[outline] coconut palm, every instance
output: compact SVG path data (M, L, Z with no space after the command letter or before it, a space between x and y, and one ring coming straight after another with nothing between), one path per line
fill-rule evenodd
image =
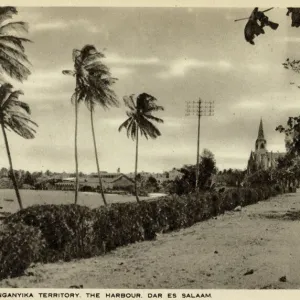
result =
M0 122L5 144L10 167L10 173L13 184L18 202L21 210L23 208L18 186L14 172L13 167L11 155L7 137L6 130L12 131L16 133L22 137L26 139L33 139L36 132L32 125L37 126L37 124L30 120L30 116L31 112L28 104L19 100L19 96L23 94L20 90L13 91L12 85L8 83L4 83L0 88Z
M100 190L104 204L107 205L103 189L99 164L97 146L95 134L94 123L94 113L96 105L99 105L105 109L106 109L112 106L118 106L118 101L116 95L112 89L111 90L111 85L116 82L116 78L112 78L108 68L98 59L105 56L101 52L97 52L95 48L94 58L96 57L93 62L93 68L92 72L89 68L88 76L82 85L80 85L78 95L78 100L79 102L83 101L86 105L90 113L91 126L96 163L99 181Z
M0 7L0 70L8 75L12 78L22 82L25 79L30 75L30 71L26 65L29 64L25 51L23 44L25 42L30 42L30 40L22 37L20 37L15 33L22 32L27 32L28 28L27 23L23 22L6 22L7 20L12 18L12 16L18 13L17 9L14 7Z
M135 169L135 189L136 199L138 203L139 201L137 183L138 154L139 134L147 139L150 138L154 139L161 135L160 131L154 126L152 122L163 123L163 120L152 115L153 112L159 111L163 111L165 109L161 106L159 106L155 103L157 99L150 95L146 93L142 93L135 99L134 95L124 97L124 104L130 109L127 113L128 119L120 125L119 130L120 132L124 127L127 131L127 136L132 138L136 140L136 146Z
M78 166L77 143L78 112L78 106L79 102L85 102L90 112L95 155L101 193L105 206L107 203L104 195L100 172L94 126L94 110L96 105L98 104L105 108L112 106L117 106L118 102L115 94L109 87L114 83L115 79L111 77L109 69L99 60L105 56L100 52L99 53L93 45L86 45L80 50L75 49L73 52L74 70L69 70L63 71L63 74L75 76L76 80L76 85L75 92L72 97L72 100L75 105L75 154L76 176L75 199L75 203L77 203L78 195L78 189L79 185L78 180Z

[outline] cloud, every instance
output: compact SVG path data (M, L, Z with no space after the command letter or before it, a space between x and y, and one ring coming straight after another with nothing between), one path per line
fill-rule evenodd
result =
M267 105L267 104L261 101L253 100L245 100L240 102L235 105L235 108L240 108L248 110L249 108L254 109L261 109L266 107Z
M186 75L190 70L197 69L208 69L227 72L228 71L232 68L232 64L228 61L222 60L217 61L213 61L203 60L203 61L196 59L188 59L184 58L186 59L179 59L172 61L169 65L169 70L158 73L157 76L159 78L182 77Z
M109 55L108 53L104 59L107 63L113 64L124 65L157 65L161 64L160 60L156 57L142 58L135 58L133 57L129 58L123 57L115 53L110 53Z
M269 71L270 67L269 65L262 63L258 64L260 63L256 63L254 64L246 64L246 68L250 70L250 71L257 72L265 72Z
M300 37L294 36L288 36L284 37L276 40L283 43L289 43L287 42L296 43L300 43Z
M126 67L112 67L111 70L111 74L112 72L113 76L119 76L131 74L135 72L135 69Z
M73 20L65 21L58 20L50 22L38 22L33 26L31 27L30 31L34 33L37 32L52 31L56 31L65 30L71 27L79 27L84 29L89 32L93 33L97 33L102 32L102 29L96 26L87 20L81 19L77 20Z

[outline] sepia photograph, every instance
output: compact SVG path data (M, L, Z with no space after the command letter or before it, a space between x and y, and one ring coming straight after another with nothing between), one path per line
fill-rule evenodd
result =
M19 289L69 289L69 295L39 293L39 298L80 298L79 289L89 289L86 298L101 298L93 289L133 289L126 294L107 293L103 298L143 298L140 291L154 289L170 290L167 298L214 298L201 290L297 290L300 286L300 7L253 6L249 3L243 7L127 6L0 6L0 297L31 298L30 294L15 295ZM153 291L147 298L163 298L162 293ZM189 290L178 295L172 293L172 289Z

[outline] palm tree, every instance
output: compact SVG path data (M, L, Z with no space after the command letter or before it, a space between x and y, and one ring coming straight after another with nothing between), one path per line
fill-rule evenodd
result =
M0 88L0 122L5 144L10 167L10 173L13 184L18 202L21 210L23 208L18 186L14 172L13 167L11 155L7 137L6 130L11 130L26 139L33 139L36 132L32 127L32 125L38 126L35 122L31 121L29 116L31 113L30 108L28 104L19 100L19 96L23 94L21 90L13 91L12 85L8 83L4 83Z
M124 127L127 131L127 136L132 138L136 140L136 146L135 169L135 189L136 199L138 203L139 201L137 183L138 154L139 133L147 139L150 138L154 139L161 135L160 131L153 125L152 121L159 123L163 123L163 120L159 118L153 116L152 113L158 111L162 111L165 109L163 107L156 104L157 99L147 93L143 93L137 96L136 101L134 99L134 95L124 97L124 104L130 109L127 113L128 119L119 126L119 133Z
M93 135L94 148L100 188L102 197L105 205L107 205L103 190L98 157L94 126L94 113L95 105L98 104L105 108L112 106L117 106L118 102L115 93L109 88L116 80L112 78L108 69L108 68L99 60L105 56L100 52L99 53L93 45L86 45L80 50L75 49L73 52L74 70L70 71L70 70L63 71L63 74L75 76L76 80L76 85L75 92L72 97L72 100L75 104L75 153L76 175L75 202L77 204L78 194L78 189L79 185L78 180L78 166L77 143L78 112L78 103L84 101L90 111L92 133Z
M23 42L30 42L30 40L22 37L20 37L14 34L20 31L27 32L28 28L27 23L23 22L6 22L7 20L12 18L12 16L18 13L17 9L14 7L0 7L0 70L8 75L12 78L22 82L25 79L30 75L30 71L26 65L26 64L30 64L25 53Z

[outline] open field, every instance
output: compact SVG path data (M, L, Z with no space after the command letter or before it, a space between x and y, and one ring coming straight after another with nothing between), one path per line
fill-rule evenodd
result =
M44 190L40 191L36 190L19 190L23 201L24 208L28 206L39 204L72 204L74 201L74 192L70 191L52 191ZM0 189L0 207L4 207L0 211L11 212L11 213L16 212L19 208L17 200L16 201L15 191L11 189ZM103 201L101 195L97 193L84 192L80 192L78 204L81 205L87 206L91 208L95 208L103 205ZM136 201L136 198L133 196L110 194L106 194L106 199L109 204L114 203L121 202L125 202ZM150 198L148 197L140 197L141 201ZM6 201L11 199L15 201ZM154 194L149 196L156 196Z
M68 288L72 285L81 285L85 288L216 288L221 289L234 288L238 289L269 288L295 289L300 287L300 221L300 192L296 194L287 194L245 207L239 212L228 212L214 219L199 223L189 228L175 232L159 235L156 241L142 242L120 248L104 256L68 262L42 265L38 264L27 271L28 276L0 281L0 287Z

